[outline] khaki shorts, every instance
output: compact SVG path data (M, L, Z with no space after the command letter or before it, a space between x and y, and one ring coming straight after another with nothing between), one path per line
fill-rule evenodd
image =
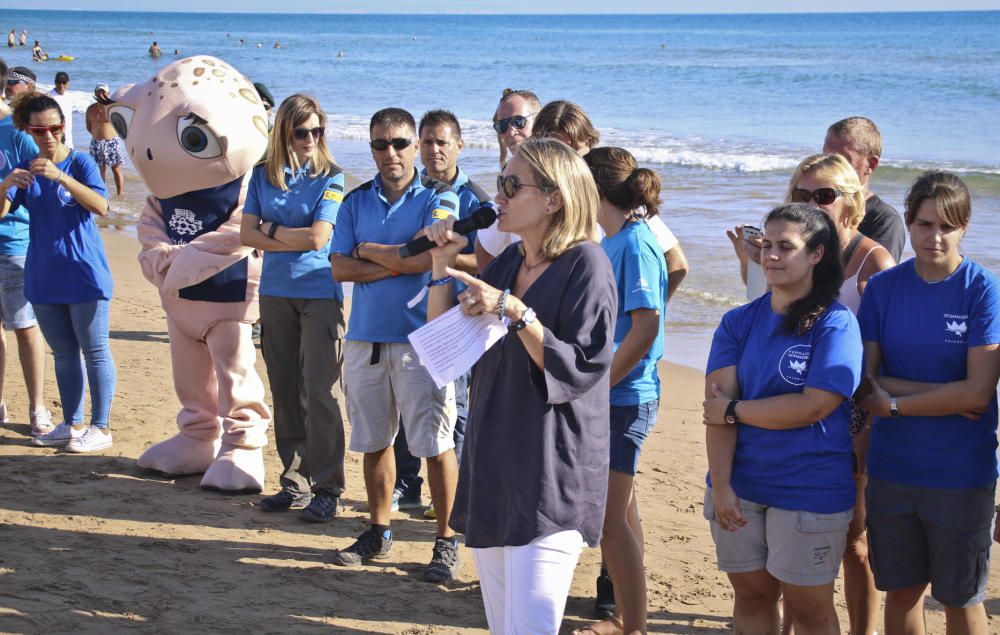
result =
M718 568L725 573L746 573L765 569L780 582L801 586L818 586L830 583L836 579L847 541L847 532L854 510L829 514L786 510L739 499L740 508L748 524L734 532L725 531L714 520L714 511L710 488L706 488L704 514L710 522L713 539L716 545Z
M350 449L357 452L369 453L381 451L393 445L401 423L405 428L408 445L413 456L424 458L437 456L454 447L453 433L456 420L455 392L453 383L439 390L411 346L406 343L376 343L347 340L345 344L343 375L348 414L351 426Z

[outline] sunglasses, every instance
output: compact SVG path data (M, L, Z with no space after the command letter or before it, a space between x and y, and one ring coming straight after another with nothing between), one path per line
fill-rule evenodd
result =
M20 79L9 78L5 81L7 85L12 86L17 85L23 83L27 84L29 83L25 81Z
M494 123L493 127L498 133L502 134L506 133L511 125L518 129L523 129L527 126L528 118L537 113L529 113L527 116L517 115L499 120Z
M837 198L844 193L833 188L821 188L811 191L805 189L797 188L791 192L791 201L797 203L808 203L813 200L817 205L828 205L833 203Z
M520 188L525 187L534 187L546 192L551 191L552 188L543 186L521 183L518 177L514 175L507 176L497 175L497 191L502 193L509 199L515 197Z
M56 124L58 125L46 126L27 126L27 131L34 136L43 136L47 133L51 133L52 136L58 138L63 133L65 126L64 124Z
M305 128L295 128L293 131L294 138L299 141L304 141L311 135L316 140L323 139L325 132L325 127L316 127L311 129Z
M394 138L392 139L375 139L370 142L370 145L373 150L381 152L386 150L391 146L397 151L402 151L414 143L414 139L400 138Z

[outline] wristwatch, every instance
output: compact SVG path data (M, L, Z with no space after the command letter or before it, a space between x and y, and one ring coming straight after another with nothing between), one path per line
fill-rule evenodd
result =
M726 423L731 425L739 423L739 420L736 414L735 410L736 406L739 402L739 400L732 400L728 405L725 412L724 417Z
M893 417L900 417L901 414L898 408L897 403L896 397L890 397L889 407L890 415Z
M536 320L536 314L532 308L528 307L522 314L521 318L516 322L510 324L509 329L513 332L520 331Z

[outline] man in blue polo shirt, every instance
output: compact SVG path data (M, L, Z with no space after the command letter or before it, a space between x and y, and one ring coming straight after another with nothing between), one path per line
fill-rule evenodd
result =
M421 174L450 185L459 197L459 218L464 219L476 211L480 206L492 203L488 194L465 174L458 165L459 155L464 145L458 120L453 113L445 110L431 110L424 114L419 123L420 155L424 169ZM422 480L419 475L420 461L409 452L405 430L401 430L396 439L394 450L397 472L397 476L392 498L392 510L422 508L421 492ZM454 436L456 457L460 462L467 411L467 400L469 373L455 381L457 414ZM455 267L475 275L478 271L474 248L476 231L467 234L470 243L457 258ZM433 505L423 514L428 518L437 518Z
M6 344L3 329L14 329L29 400L30 431L33 436L40 436L52 430L51 415L44 405L43 393L44 365L44 343L31 305L23 295L24 267L28 244L28 212L22 205L0 220L0 331L0 421L8 422L8 409L3 397L3 379L6 363ZM38 148L30 136L14 127L11 114L7 106L0 101L0 179L5 178L18 163L38 156ZM9 71L5 62L0 59L0 85L6 86Z
M348 413L352 426L350 450L364 452L364 472L372 525L354 543L334 556L335 565L352 565L388 556L391 550L390 509L396 470L392 446L401 422L407 429L411 453L427 459L432 500L440 512L432 560L425 570L424 580L441 583L456 575L459 564L457 539L448 524L458 474L452 435L456 416L453 384L439 390L409 344L406 336L426 322L426 299L409 309L407 303L430 282L431 259L429 253L401 259L398 248L435 221L457 214L459 199L446 184L419 175L414 168L417 150L416 125L410 112L390 107L374 114L370 123L370 144L379 175L347 194L337 217L331 253L332 276L339 282L354 282L353 295L344 355L344 374Z

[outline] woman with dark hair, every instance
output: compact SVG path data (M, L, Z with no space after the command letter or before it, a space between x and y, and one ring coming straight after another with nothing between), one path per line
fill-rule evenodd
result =
M608 477L608 493L601 545L603 558L616 590L617 614L604 622L582 629L579 633L646 632L646 586L643 559L643 534L633 484L642 445L654 426L658 410L660 389L657 364L663 353L663 323L667 300L667 266L656 239L644 220L659 212L660 180L654 171L638 167L634 157L622 148L604 147L591 150L583 157L590 168L600 195L599 222L605 235L601 242L615 273L618 301L615 335L615 352L610 369L610 469Z
M112 445L109 417L116 379L109 343L109 304L114 286L101 237L92 216L108 214L107 191L96 164L88 154L80 153L62 143L65 118L55 99L37 92L20 98L14 109L14 124L29 133L39 148L38 157L21 163L3 180L0 217L22 204L29 212L29 243L25 265L25 295L32 304L41 330L54 355L56 376L65 420L49 433L32 438L32 444L44 446L66 446L70 452L89 452L108 448ZM91 425L84 425L84 372L80 353L84 357L91 398Z
M715 333L707 369L704 409L709 471L704 513L710 523L720 569L726 572L735 591L734 630L741 632L778 632L779 624L778 599L784 595L786 615L800 635L840 632L833 600L833 588L846 542L856 494L851 465L850 400L861 379L862 353L856 317L836 300L843 278L837 229L827 214L804 203L794 203L771 210L764 222L762 264L771 292L727 313Z
M304 507L299 518L312 522L329 522L336 514L345 485L344 464L344 424L346 414L341 375L343 359L341 341L344 330L342 286L333 279L328 256L331 235L344 192L344 174L334 162L325 140L326 116L317 100L297 93L286 98L278 108L265 161L253 168L239 233L243 244L265 251L260 283L261 345L274 403L274 427L278 453L284 468L280 479L281 491L260 500L259 509L272 512Z
M599 143L600 135L593 125L588 115L581 107L574 103L566 100L557 100L547 104L537 113L532 130L532 136L554 138L561 141L576 151L582 156L586 154Z
M990 543L997 469L997 386L1000 375L1000 279L961 253L960 244L971 219L971 199L966 185L954 174L932 170L920 176L912 186L905 201L905 220L915 258L871 278L862 298L859 317L864 344L867 384L872 391L861 403L874 417L868 461L867 522L871 557L877 588L886 591L885 633L923 634L924 592L930 583L932 596L944 606L948 632L985 635L989 629L983 604L989 575Z

